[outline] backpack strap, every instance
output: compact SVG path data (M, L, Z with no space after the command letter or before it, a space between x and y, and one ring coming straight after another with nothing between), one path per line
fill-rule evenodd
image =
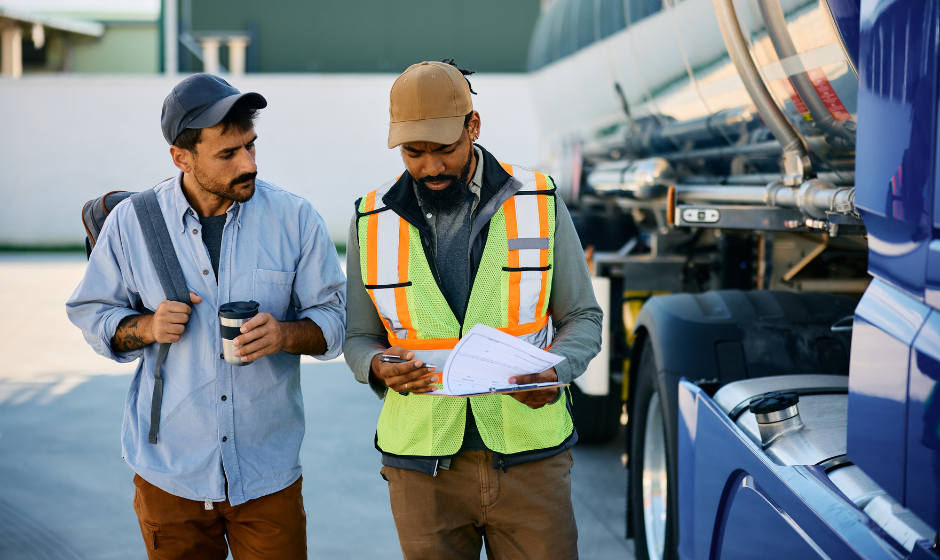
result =
M154 189L152 188L131 196L149 253L167 300L190 304L189 292L158 201ZM171 343L161 343L154 367L154 388L152 402L149 443L156 444L160 421L163 391L163 380L160 369L169 349Z

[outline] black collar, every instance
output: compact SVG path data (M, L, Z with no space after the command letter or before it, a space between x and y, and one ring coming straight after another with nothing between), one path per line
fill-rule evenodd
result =
M419 204L412 184L414 179L406 170L397 181L382 198L383 202L400 216L426 234L428 233L428 225ZM505 171L496 158L480 145L476 145L482 153L484 169L478 207L482 207L505 186L506 182L512 177Z

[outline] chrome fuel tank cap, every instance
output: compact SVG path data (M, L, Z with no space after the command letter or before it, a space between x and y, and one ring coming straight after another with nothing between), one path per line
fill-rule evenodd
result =
M803 428L798 409L799 396L796 391L768 392L751 400L748 408L755 416L762 442L762 448L765 449L784 436L799 430Z

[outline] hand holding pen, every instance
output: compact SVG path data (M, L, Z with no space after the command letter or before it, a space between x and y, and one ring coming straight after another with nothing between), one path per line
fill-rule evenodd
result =
M436 390L432 384L440 380L440 375L429 375L437 368L432 364L425 364L419 359L415 359L415 353L396 346L388 349L382 354L377 354L372 360L371 369L372 375L391 389L405 395L409 393L424 393Z

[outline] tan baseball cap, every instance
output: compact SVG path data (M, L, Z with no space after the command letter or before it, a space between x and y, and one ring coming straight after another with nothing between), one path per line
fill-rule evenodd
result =
M425 141L448 145L457 141L463 129L466 115L473 111L470 88L462 73L455 67L445 63L425 61L409 67L393 84L390 95L390 122L388 144L390 149L407 142Z

